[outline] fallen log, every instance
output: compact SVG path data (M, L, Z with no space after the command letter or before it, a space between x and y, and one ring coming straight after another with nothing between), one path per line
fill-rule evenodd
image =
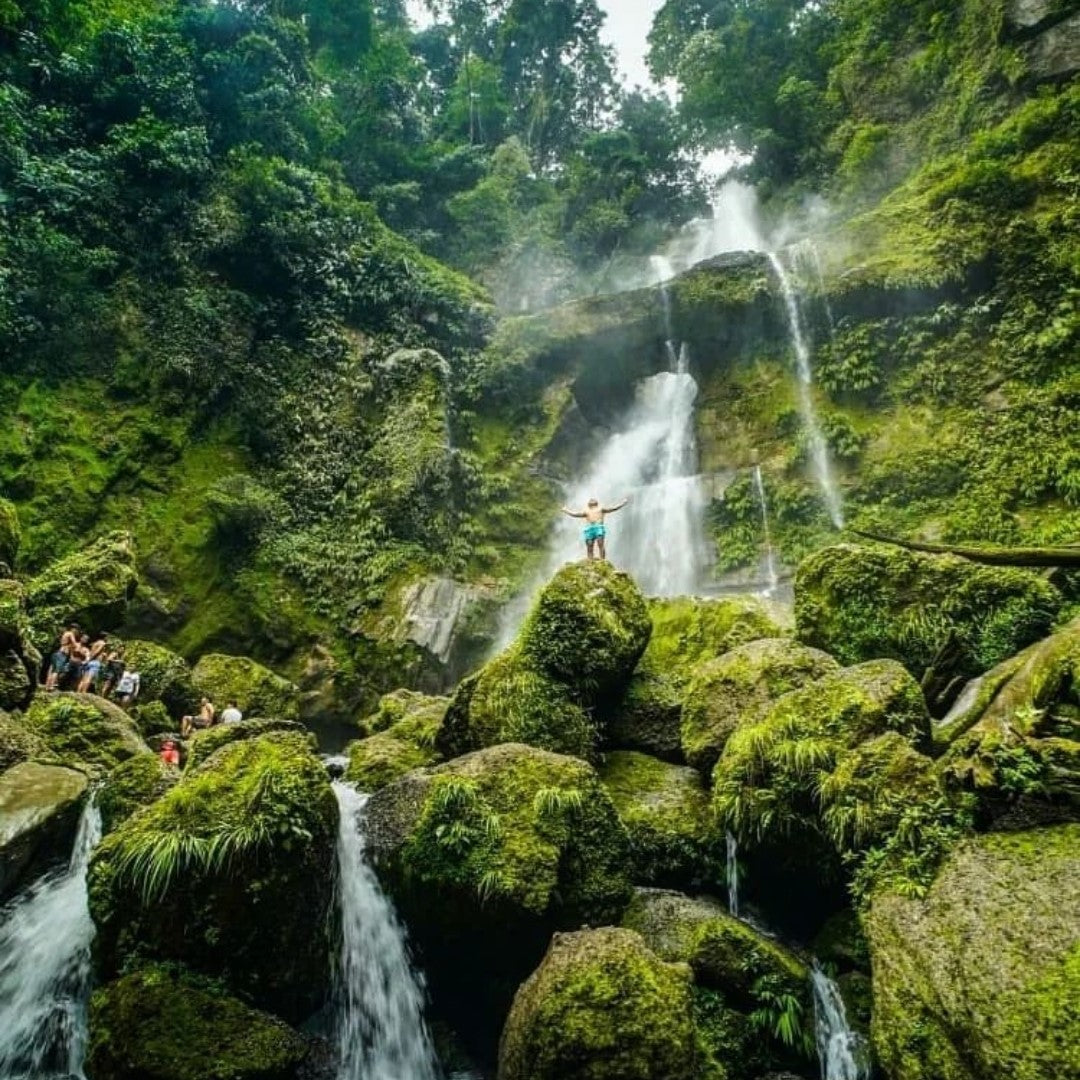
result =
M1013 548L997 547L976 547L960 545L947 545L905 540L867 531L851 529L852 534L861 538L929 554L950 554L987 565L1027 567L1057 567L1080 568L1080 545L1072 546Z

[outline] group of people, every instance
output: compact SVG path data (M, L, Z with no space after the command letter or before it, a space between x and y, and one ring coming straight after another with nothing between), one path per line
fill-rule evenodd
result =
M243 719L243 715L235 701L231 701L225 710L218 716L215 705L208 697L202 696L197 714L187 715L181 718L181 737L188 738L197 730L210 728L219 723L224 724L240 723Z
M103 633L94 637L82 631L77 623L71 623L62 634L57 648L50 657L44 685L47 691L72 690L81 693L92 693L118 701L124 708L134 703L141 688L141 674L126 663L123 645L110 640L109 636Z

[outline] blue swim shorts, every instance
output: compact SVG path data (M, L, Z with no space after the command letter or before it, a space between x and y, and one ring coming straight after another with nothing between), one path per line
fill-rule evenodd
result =
M586 542L592 542L606 537L606 525L597 523L599 524L591 524L585 527L583 531L583 537Z

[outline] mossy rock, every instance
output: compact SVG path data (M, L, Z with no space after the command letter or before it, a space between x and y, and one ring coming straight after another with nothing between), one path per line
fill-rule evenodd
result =
M34 682L21 655L13 650L0 653L0 709L21 709L27 705L34 690Z
M277 1018L234 999L218 984L171 967L155 966L129 974L97 990L91 998L87 1071L95 1080L293 1080L310 1053L311 1042Z
M365 792L374 792L415 769L433 765L442 759L435 745L451 700L443 697L430 697L410 691L398 691L382 698L377 713L361 724L361 729L374 733L349 745L347 752L350 761L343 778Z
M103 832L107 834L138 809L151 803L162 796L178 781L179 773L163 764L158 755L153 753L144 753L128 759L112 770L98 795L98 804L102 819Z
M28 628L26 604L26 591L22 584L16 580L3 578L0 582L0 650L21 650L24 636Z
M839 669L839 664L825 653L782 638L764 638L737 647L717 658L700 664L693 671L686 689L681 718L681 745L687 761L708 777L727 742L740 723L756 723L780 696Z
M21 537L21 530L17 511L15 505L6 499L0 498L0 563L6 563L10 568L15 565L19 549Z
M362 737L367 737L387 730L403 721L415 722L418 726L418 731L437 730L451 701L448 697L432 696L406 689L400 689L381 697L376 711L357 722Z
M1080 946L1077 935L1077 913L1080 909L1080 825L1070 824L1023 832L989 834L963 844L946 861L924 900L913 899L892 893L876 896L866 920L873 965L873 1041L881 1066L892 1080L925 1080L929 1075L942 1080L1036 1080L1080 1075Z
M33 642L41 650L45 651L59 635L63 626L73 619L85 627L100 630L114 629L122 623L128 604L138 585L134 543L130 534L119 532L108 535L52 564L28 584L27 597Z
M19 763L32 759L48 760L50 755L41 737L28 727L21 718L0 710L0 773Z
M218 724L213 727L195 732L187 743L187 754L185 762L185 771L193 771L224 746L240 741L282 733L290 735L303 735L313 753L316 749L316 739L299 722L276 719L261 719L256 718L231 724Z
M140 690L139 699L142 703L157 700L164 705L174 719L193 713L197 708L199 696L194 684L190 666L184 658L158 643L142 640L126 640L124 644L124 659L126 666L140 674Z
M698 774L692 769L673 765L637 752L617 751L607 754L599 770L600 777L630 837L633 880L637 883L678 887L700 886L716 878L722 863L718 837L712 825L708 795Z
M130 717L119 706L92 694L38 692L25 716L25 724L62 763L94 770L109 771L122 762L148 749Z
M648 644L652 628L647 604L631 578L605 561L587 560L564 566L541 591L518 637L522 658L531 667L569 685L586 698L626 684Z
M338 810L327 775L304 734L273 734L226 745L161 797L120 824L98 847L90 867L90 909L98 930L97 947L102 972L107 978L150 961L175 961L208 975L222 978L235 991L291 1020L307 1018L325 999L332 948L326 929L333 903L333 872Z
M588 759L594 755L597 739L596 727L589 714L569 687L539 668L515 645L487 663L480 671L463 682L454 697L436 738L436 747L444 757L451 758L486 747L513 742Z
M691 976L687 965L664 962L649 950L639 935L625 929L611 928L556 935L541 965L518 991L506 1022L500 1046L498 1080L697 1080L700 1057L692 1017Z
M680 725L685 689L695 667L754 639L780 635L783 629L778 614L757 597L733 597L708 601L684 597L667 599L651 599L648 603L653 630L647 647L623 696L614 706L604 708L606 744L613 748L638 750L679 764L683 759L680 737Z
M244 715L290 720L299 720L300 691L295 685L250 658L208 653L200 658L192 674L196 692L209 698L221 712L230 702L235 702Z
M799 566L796 583L796 621L799 640L837 656L846 665L879 657L899 660L918 679L933 665L936 680L944 686L959 677L972 677L985 671L1047 634L1063 602L1060 593L1037 572L1016 568L983 566L952 555L928 555L895 547L840 544L815 553Z
M129 708L129 713L137 728L144 739L148 739L165 734L176 733L179 726L161 701L151 701L143 704L134 706Z

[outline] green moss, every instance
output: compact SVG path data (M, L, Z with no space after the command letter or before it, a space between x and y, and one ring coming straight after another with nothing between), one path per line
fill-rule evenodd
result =
M97 630L117 628L122 621L128 604L138 584L133 540L129 533L113 533L54 563L30 582L27 592L32 638L39 648L46 649L58 635L63 625L70 620L78 621L83 626Z
M0 648L7 649L20 648L24 634L27 628L26 603L26 595L23 586L13 579L0 579Z
M223 980L256 1002L293 1019L308 1016L324 999L331 947L326 931L332 900L332 868L338 809L325 772L303 734L281 734L235 742L223 748L157 800L119 825L97 848L90 870L90 900L102 969L107 977L147 959L177 961Z
M380 698L376 711L357 723L361 733L365 737L385 731L403 721L407 721L411 732L414 726L417 735L436 728L445 714L450 699L442 697L434 697L411 690L399 689Z
M708 776L733 732L741 725L756 722L781 695L838 669L839 665L826 654L785 639L765 638L738 647L715 659L703 663L694 669L687 687L681 717L681 746L688 762Z
M13 650L0 653L0 709L21 709L27 704L34 690L34 684L27 669L27 664L19 653Z
M146 739L158 735L177 732L179 726L161 701L151 701L144 704L134 706L129 708L129 713L139 732Z
M518 992L504 1030L499 1054L499 1074L502 1080L646 1080L661 1076L671 1080L691 1080L698 1075L698 1053L691 1013L691 978L685 965L665 963L648 950L638 935L621 929L604 929L556 936L542 964Z
M164 765L156 754L148 753L137 755L123 762L111 771L98 796L98 804L102 818L103 832L108 833L139 808L149 804L167 792L178 778L177 772Z
M382 698L379 712L361 726L366 728L379 727L376 733L351 744L348 749L349 763L344 779L366 792L373 792L398 779L411 770L436 764L441 758L435 746L449 703L448 699L400 691ZM397 716L389 727L381 728L386 718Z
M104 699L88 694L63 693L47 695L39 692L25 715L25 725L62 763L84 768L110 770L123 761L145 751L146 746L131 720L123 710Z
M98 1080L290 1080L309 1055L310 1043L280 1020L241 1003L230 995L221 985L174 968L150 967L126 976L97 990L91 1001L87 1070Z
M188 743L185 771L195 770L223 747L236 742L279 733L291 735L303 734L307 739L310 747L314 752L316 745L315 736L306 732L299 722L275 719L253 719L229 724L222 724L194 733Z
M299 717L299 691L296 686L250 658L213 654L209 654L200 658L192 673L192 679L196 692L209 698L221 710L233 701L245 716L270 718L296 721Z
M21 531L16 507L6 499L0 498L0 563L6 563L10 568L15 565L21 537Z
M128 639L124 643L124 661L126 666L140 674L140 691L139 698L141 702L159 700L175 719L195 711L198 704L198 696L192 681L191 669L183 658L162 645L148 641Z
M20 719L0 710L0 772L22 762L33 759L49 760L50 756L42 739Z
M612 752L606 755L598 773L629 835L632 864L631 877L638 883L681 887L702 886L716 878L720 871L719 839L712 826L708 798L697 773L635 752Z

